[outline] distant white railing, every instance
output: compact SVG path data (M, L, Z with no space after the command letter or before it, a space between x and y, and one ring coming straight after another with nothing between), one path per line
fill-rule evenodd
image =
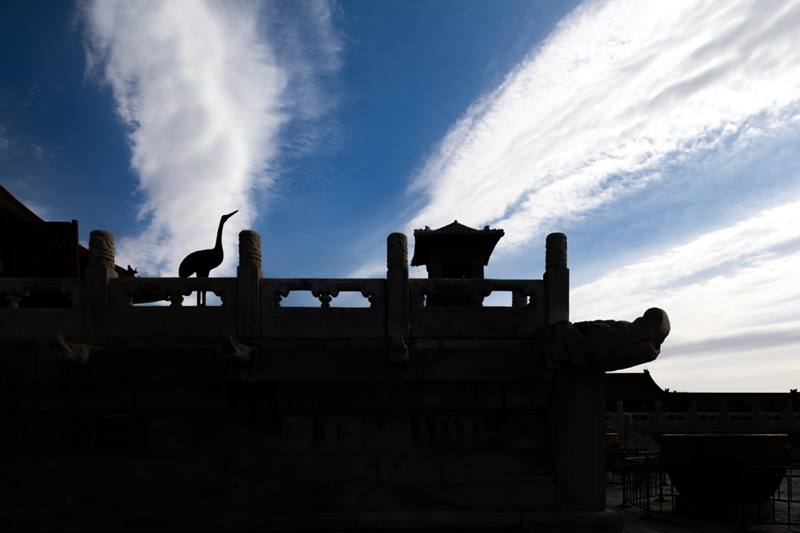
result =
M762 401L756 398L736 401L736 408L743 408L747 410L729 410L730 404L727 400L710 400L703 398L686 400L686 410L665 410L665 402L657 400L653 402L651 410L626 412L624 402L618 400L615 412L606 411L606 426L622 429L625 427L625 417L629 417L632 429L638 432L657 434L664 433L687 432L700 433L704 432L769 431L786 430L800 425L800 414L794 408L793 401L789 399L781 400L777 406L774 401L769 411ZM703 404L702 410L698 409L698 402Z

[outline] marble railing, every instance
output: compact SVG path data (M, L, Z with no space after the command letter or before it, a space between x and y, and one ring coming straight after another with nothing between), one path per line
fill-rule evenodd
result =
M109 280L108 325L108 336L118 338L145 336L208 337L237 336L236 305L236 278L123 278ZM216 295L221 305L194 306L191 299L185 299L198 291L206 291L207 302L213 301ZM164 304L160 305L135 305L135 302Z
M261 281L261 334L266 337L356 337L369 338L386 336L386 279L272 279L268 278ZM281 303L293 292L310 292L313 297L319 301L319 305L311 306L286 306ZM354 293L367 305L357 306L337 306L336 298L344 298L346 293Z
M54 279L40 278L0 278L0 336L13 337L36 337L47 331L57 332L67 336L83 336L84 281L79 279L58 278Z
M548 251L549 262L544 276L551 286L542 280L511 280L409 279L406 236L392 233L387 242L387 275L386 279L264 278L261 272L260 237L252 230L240 233L238 276L231 278L118 278L114 268L114 238L106 232L93 231L90 242L90 260L84 279L0 279L0 338L50 337L56 334L78 338L187 337L209 338L228 337L392 338L401 344L398 338L531 338L548 320L548 309L557 308L562 315L568 307L568 287L561 272L566 272L565 245L557 250L564 258ZM481 305L483 298L497 292L512 293L510 305ZM307 297L305 305L286 305L287 296L304 291L320 302ZM204 291L208 305L195 306L193 294ZM348 307L352 295L361 301Z
M411 315L411 331L414 336L423 337L444 335L458 337L466 336L507 338L532 336L546 321L545 293L543 280L513 280L491 279L475 280L453 279L411 279L410 283ZM512 293L511 306L479 306L481 301L493 293L508 292ZM445 305L427 305L437 297L444 299L462 298L476 305L453 306Z

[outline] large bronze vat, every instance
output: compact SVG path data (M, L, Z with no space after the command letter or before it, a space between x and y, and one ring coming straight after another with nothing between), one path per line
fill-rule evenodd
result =
M673 484L683 498L711 503L760 503L766 501L774 494L785 474L785 466L788 461L788 434L664 434L662 438L662 459Z

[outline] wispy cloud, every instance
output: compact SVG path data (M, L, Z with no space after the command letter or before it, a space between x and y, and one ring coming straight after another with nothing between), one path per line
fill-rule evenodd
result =
M660 171L665 164L688 159L727 142L729 151L783 125L800 99L800 48L795 46L796 28L800 21L800 3L770 2L768 10L759 2L745 0L723 3L614 0L586 3L564 19L547 40L529 55L496 90L473 105L449 132L413 181L412 191L422 192L429 201L410 222L408 228L442 224L457 218L475 226L490 223L505 227L507 235L499 249L517 246L539 235L545 225L569 220L668 178Z
M10 140L6 133L5 128L0 124L0 158L4 157L10 145Z
M190 251L212 247L219 215L238 209L239 213L228 221L224 239L226 259L221 270L230 272L235 262L236 235L240 229L250 226L257 214L256 193L273 184L276 176L271 164L279 151L281 128L293 117L293 100L287 91L294 78L279 62L258 4L248 2L176 1L167 2L97 1L81 6L86 28L87 58L90 71L99 73L112 90L118 113L128 128L132 155L131 166L138 178L144 201L139 216L147 227L138 235L121 239L118 246L121 262L135 264L146 275L176 275L178 262Z
M745 180L730 168L725 171L736 191L729 191L718 175L704 187L705 175L688 176L678 169L700 168L705 157L724 158L726 167L739 165L783 136L795 137L800 131L800 47L796 46L796 28L800 26L800 2L677 2L610 0L587 2L560 22L551 35L511 72L501 86L472 105L441 141L412 181L409 191L422 196L424 205L410 220L406 229L442 225L456 218L473 226L491 225L504 228L507 234L498 247L500 263L531 243L538 253L544 234L552 229L582 231L584 240L591 238L591 218L605 208L655 217L624 199L662 208L676 186L687 185L695 196L684 203L701 202L697 194L742 206L738 220L723 222L703 214L683 236L660 229L661 251L653 253L654 242L638 244L643 248L622 250L625 262L597 256L597 264L614 270L592 272L592 281L572 290L573 320L602 319L631 320L652 305L668 310L673 328L657 364L659 382L672 388L748 390L781 388L800 379L800 367L790 357L800 346L800 290L792 282L800 269L800 230L795 220L800 208L796 175L785 175L781 199L748 198L747 190L758 192L758 180ZM636 222L633 218L617 217L614 222Z
M764 210L731 226L718 229L656 254L652 254L600 276L597 280L574 289L571 294L571 306L576 312L573 319L613 318L631 320L649 306L659 306L669 311L673 329L657 364L675 358L695 367L704 366L699 361L726 353L729 357L725 360L706 360L706 370L735 366L736 355L749 354L751 363L757 361L769 368L774 360L764 360L760 354L766 349L781 350L784 359L800 350L800 287L796 282L800 266L800 227L795 223L800 209L800 197L790 202ZM707 386L721 387L708 375L691 377L685 366L667 364L660 374L664 383L686 388L704 379ZM800 364L791 375L775 366L773 376L779 382L800 379Z

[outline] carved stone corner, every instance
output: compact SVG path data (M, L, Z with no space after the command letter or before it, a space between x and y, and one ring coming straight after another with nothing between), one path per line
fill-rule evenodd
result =
M386 347L388 360L392 365L401 366L409 366L409 351L404 336L399 335L388 336Z
M252 346L238 342L231 336L229 336L223 354L227 363L232 366L241 367L245 367L250 366L252 359L252 354L255 348Z
M84 365L88 363L93 353L101 349L100 346L78 343L68 343L61 334L56 334L56 339L61 349L60 354L67 361L79 365Z

